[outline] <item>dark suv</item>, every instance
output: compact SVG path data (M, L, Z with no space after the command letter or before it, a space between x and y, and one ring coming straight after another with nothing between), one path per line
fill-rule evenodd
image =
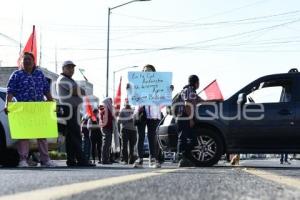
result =
M211 166L217 163L223 154L240 153L300 153L300 73L293 70L289 73L269 75L262 77L252 82L237 92L227 100L220 102L205 102L198 105L195 111L195 118L196 124L194 128L194 147L192 151L191 158L197 166ZM158 130L159 144L163 150L176 152L177 138L177 132L176 121L170 112Z

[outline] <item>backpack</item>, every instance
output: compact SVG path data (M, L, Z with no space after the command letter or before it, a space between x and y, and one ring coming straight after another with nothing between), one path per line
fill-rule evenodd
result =
M175 116L178 116L183 114L184 110L184 102L181 95L182 91L178 93L177 93L172 100L171 110L171 114ZM180 104L182 105L177 105Z
M146 113L145 106L141 107L133 116L133 122L135 126L139 125L146 121L147 117Z

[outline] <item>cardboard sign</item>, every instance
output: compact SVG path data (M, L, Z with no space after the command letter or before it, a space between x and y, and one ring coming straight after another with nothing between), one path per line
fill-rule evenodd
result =
M8 116L10 131L12 139L28 139L49 138L58 138L58 129L56 111L55 113L56 107L56 102L15 102L8 104L8 112L9 110Z
M128 72L128 80L131 87L127 90L128 94L129 103L132 105L171 105L172 101L172 92L170 88L172 81L172 72Z

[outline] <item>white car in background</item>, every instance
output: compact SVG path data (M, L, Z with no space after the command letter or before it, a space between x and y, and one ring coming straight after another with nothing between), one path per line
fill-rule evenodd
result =
M19 156L16 149L16 140L12 140L10 134L8 119L7 115L4 111L5 105L6 92L6 88L4 88L0 87L0 165L7 167L14 167L18 165L19 160ZM49 151L52 150L57 150L58 146L57 139L48 139ZM37 151L38 149L36 140L31 140L30 143L30 150L33 151ZM62 123L60 123L59 130L59 131L63 129L61 129ZM62 107L58 109L64 109L66 108L62 106Z
M6 113L4 111L5 106L6 90L5 88L0 88L0 165L5 166L15 166L18 164L19 158L18 154L15 147L15 141L11 139L10 134L8 120Z

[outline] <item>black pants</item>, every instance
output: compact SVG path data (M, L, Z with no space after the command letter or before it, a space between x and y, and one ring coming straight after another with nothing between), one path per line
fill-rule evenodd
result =
M111 129L107 129L103 128L102 131L103 137L102 154L102 162L105 163L110 162L110 154L112 142L112 138L113 130Z
M186 156L190 156L190 153L193 147L193 141L195 140L195 136L191 127L190 129L190 124L189 120L179 120L177 121L178 129L178 142L177 149L178 153Z
M99 162L101 161L102 145L102 135L101 131L92 131L91 134L91 146L92 158L94 162L96 158L96 151L97 153Z
M73 114L70 120L67 121L66 132L66 147L67 159L67 163L68 165L73 164L77 163L75 162L82 163L87 163L87 161L84 156L84 154L82 150L82 139L80 131L80 127L78 122L77 119L77 108L75 107L73 107Z
M158 143L157 139L156 130L159 124L160 120L156 119L148 119L144 122L141 122L138 126L137 124L138 136L138 145L137 143L138 151L138 157L141 159L143 159L144 153L144 147L145 133L145 129L147 125L148 134L147 132L150 154L150 158L153 159L159 160L157 151L158 149Z
M288 154L281 154L280 162L288 162Z
M137 132L134 130L122 129L121 132L121 138L122 136L121 143L122 153L123 159L124 161L130 163L128 164L133 164L134 160L134 149L137 139ZM129 146L129 156L128 153L128 144Z

